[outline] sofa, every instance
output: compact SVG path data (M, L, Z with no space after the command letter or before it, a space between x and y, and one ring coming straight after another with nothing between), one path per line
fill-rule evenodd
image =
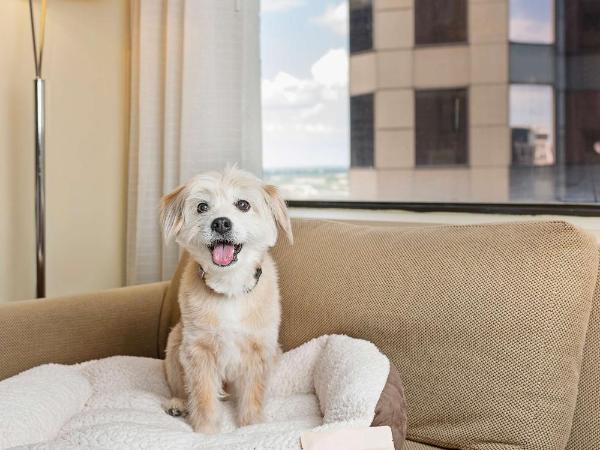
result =
M599 250L594 238L566 222L554 221L456 226L294 219L294 246L281 239L272 251L279 268L283 316L280 339L284 351L320 335L338 333L371 340L386 354L401 374L408 406L408 430L404 450L448 448L481 449L541 449L600 450L600 288L598 281ZM168 331L178 320L177 294L181 265L171 281L61 298L13 302L0 305L0 380L46 362L70 364L117 354L163 358Z

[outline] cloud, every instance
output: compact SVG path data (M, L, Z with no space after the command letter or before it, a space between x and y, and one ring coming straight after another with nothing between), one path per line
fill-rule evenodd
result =
M281 108L295 108L310 107L318 100L319 94L319 86L313 79L299 79L285 72L278 72L273 79L262 79L262 91L263 105L274 109Z
M280 71L271 79L262 79L262 94L264 106L275 109L294 109L313 108L320 103L337 100L341 96L347 96L348 72L348 56L346 50L341 49L330 49L311 66L311 78L300 79L286 72Z
M330 165L346 164L348 144L348 54L343 48L327 50L319 59L312 64L309 77L298 77L283 71L278 72L274 77L262 80L263 122L264 161L266 167Z
M553 30L553 25L548 21L523 18L512 18L510 22L510 39L515 42L538 43L543 43L548 44L553 43L554 39Z
M325 86L346 86L348 81L348 55L345 49L340 48L336 49L329 49L311 68L311 73L316 82Z
M533 127L542 128L551 133L553 121L553 90L551 86L539 85L525 85L513 84L510 88L510 127Z
M260 0L261 12L282 12L302 6L305 4L305 0Z
M329 29L339 36L348 36L348 5L346 2L342 2L336 6L328 6L323 14L313 19L314 22Z

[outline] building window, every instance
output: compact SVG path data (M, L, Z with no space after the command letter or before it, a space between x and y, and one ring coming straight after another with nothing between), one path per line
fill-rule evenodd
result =
M453 89L451 90L434 90L416 91L415 98L416 144L416 164L420 166L437 165L465 165L468 161L468 144L467 132L468 126L467 93L466 89Z
M568 52L572 54L597 53L600 46L600 2L597 0L570 0L565 2L567 26L567 46Z
M552 86L536 85L510 85L510 117L512 152L512 166L545 166L554 164L555 160L554 141L554 94Z
M415 41L417 45L422 45L467 42L467 0L419 0L414 2L415 6Z
M555 25L554 0L510 0L510 15L509 34L511 42L522 43L545 44L552 44L555 40Z
M374 98L373 94L365 94L351 97L350 103L351 155L351 167L372 167L374 163Z
M350 27L349 44L351 53L369 50L373 49L373 32L372 28L373 24L372 0L350 0L349 3L350 14L349 18L350 22Z

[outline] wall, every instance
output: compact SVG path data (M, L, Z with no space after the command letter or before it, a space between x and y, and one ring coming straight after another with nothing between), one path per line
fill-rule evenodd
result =
M48 4L48 13L44 75L47 83L47 294L53 296L116 287L124 283L124 253L128 124L129 2L125 0L50 0ZM33 190L33 61L27 0L1 0L0 6L0 302L34 297L35 292Z

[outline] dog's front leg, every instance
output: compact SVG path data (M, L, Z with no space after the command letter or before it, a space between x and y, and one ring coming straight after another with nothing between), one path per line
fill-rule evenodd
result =
M189 419L194 431L209 434L218 433L219 405L219 395L221 382L218 375L216 360L216 350L211 342L196 342L189 346L186 345L181 354L181 360L185 375L185 385L188 396L188 403Z
M265 349L258 342L251 342L243 353L241 372L240 378L237 380L238 406L238 411L239 425L244 426L259 423L262 419L263 408L268 372L268 358Z

